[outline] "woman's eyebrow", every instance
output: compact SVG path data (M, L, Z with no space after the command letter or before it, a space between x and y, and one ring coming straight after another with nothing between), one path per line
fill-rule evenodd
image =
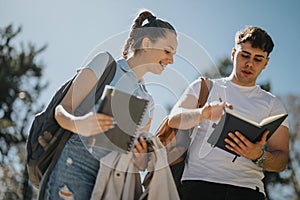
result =
M175 55L176 51L172 46L168 45L168 46L172 51Z

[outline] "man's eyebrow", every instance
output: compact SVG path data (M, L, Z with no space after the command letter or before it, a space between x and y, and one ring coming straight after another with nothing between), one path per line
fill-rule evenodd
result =
M256 53L255 57L259 57L264 58L266 57L262 55L257 55Z
M265 58L265 56L259 54L255 54L255 57L258 57ZM251 53L245 50L242 50L242 52L247 54L251 55Z
M242 50L242 52L247 54L251 54L251 53L245 50Z

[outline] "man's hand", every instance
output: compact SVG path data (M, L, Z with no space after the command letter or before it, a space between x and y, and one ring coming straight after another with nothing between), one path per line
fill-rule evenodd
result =
M270 131L265 131L260 141L259 141L255 143L250 142L247 138L243 136L241 132L236 131L235 133L231 133L231 132L228 134L230 138L231 139L226 138L225 141L227 144L225 147L241 156L251 160L253 161L260 157L263 153L263 148L266 143L267 136L269 132Z
M210 103L206 103L201 110L201 113L199 121L200 123L202 120L203 119L210 120L214 122L216 122L220 120L223 114L224 109L227 108L232 110L233 108L234 107L230 104L225 102L214 102Z
M50 141L53 136L51 132L45 131L43 134L43 136L39 136L38 141L41 146L45 149L47 145L48 145Z

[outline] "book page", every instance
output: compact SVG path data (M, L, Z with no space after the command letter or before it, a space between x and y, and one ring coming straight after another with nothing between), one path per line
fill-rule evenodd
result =
M282 117L286 115L287 114L278 114L280 115L276 115L268 117L262 120L260 123L261 126L265 125Z
M232 110L226 109L226 112L232 115L245 121L250 123L251 124L256 125L254 126L260 127L261 126L260 123L258 123L252 120L248 119L247 118L237 114L238 113L234 113Z
M287 114L281 114L268 117L264 119L259 123L256 122L252 120L248 119L245 117L239 115L235 113L231 110L227 109L229 110L226 110L226 112L231 114L232 115L241 119L254 125L258 127L260 127L276 120L280 118L285 116Z

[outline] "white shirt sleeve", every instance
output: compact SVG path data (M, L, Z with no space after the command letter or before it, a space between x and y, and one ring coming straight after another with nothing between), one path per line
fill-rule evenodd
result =
M184 92L185 96L186 94L195 96L197 99L199 96L200 89L201 83L201 79L197 79L191 83L186 89Z
M287 113L287 112L284 106L280 100L276 97L275 97L272 103L273 103L272 109L270 115L271 116L279 114ZM282 125L287 127L288 129L289 127L288 116L282 123Z

